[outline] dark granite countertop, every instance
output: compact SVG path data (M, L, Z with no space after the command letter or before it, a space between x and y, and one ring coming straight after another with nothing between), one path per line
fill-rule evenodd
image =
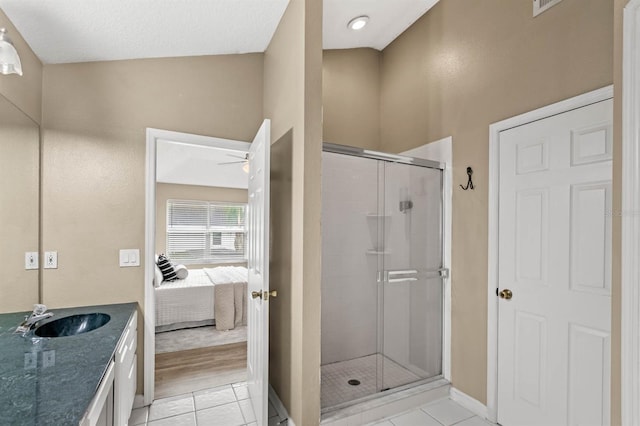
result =
M118 304L48 310L55 316L42 321L39 325L70 315L95 312L108 314L112 317L107 324L95 330L74 336L51 338L39 338L32 333L30 338L13 332L24 319L26 312L0 314L0 425L53 425L57 426L78 425L89 405L108 366L127 323L137 308L137 303ZM35 357L37 365L32 365Z

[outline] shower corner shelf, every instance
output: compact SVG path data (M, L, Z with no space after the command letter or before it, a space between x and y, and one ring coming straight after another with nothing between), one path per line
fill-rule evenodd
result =
M390 254L390 252L385 250L379 250L371 249L366 251L366 254L371 255L379 255L381 254L386 255Z

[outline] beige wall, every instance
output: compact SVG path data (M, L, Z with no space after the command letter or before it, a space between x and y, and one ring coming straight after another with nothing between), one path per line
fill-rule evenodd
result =
M23 76L19 76L15 74L0 76L0 93L39 124L41 123L43 65L1 9L0 10L0 28L6 28L9 36L13 42L20 57L23 72Z
M292 131L289 131L271 146L270 195L270 236L271 240L270 263L270 289L278 291L278 297L270 300L269 320L270 324L269 339L269 365L270 382L283 402L291 413L292 389L299 384L294 383L293 374L300 374L290 366L294 356L292 349L294 338L293 331L299 332L293 321L294 297L298 295L292 284L292 215L293 146Z
M364 49L327 50L323 51L323 85L322 89L323 123L323 142L328 142L371 149L378 149L380 144L380 63L381 53L374 49L362 48Z
M39 298L39 270L25 270L25 252L39 252L39 145L40 141L38 125L4 97L0 96L0 258L3 262L3 273L0 282L0 312L30 311Z
M237 203L247 203L248 197L246 189L226 188L191 185L176 184L156 183L156 253L166 253L166 228L167 210L166 208L168 199L228 202ZM213 267L212 264L203 265L195 264L190 264L189 268Z
M272 340L272 356L270 366L271 382L295 423L311 426L320 422L320 386L319 382L320 352L320 174L321 150L322 51L321 40L322 2L310 0L291 0L265 54L264 105L264 117L272 119L272 143L284 138L291 138L292 161L291 184L291 272L279 271L279 276L290 279L290 283L272 283L276 288L280 286L290 290L290 303L279 305L274 301L270 309L290 309L290 315L272 316L274 323L269 325L277 336L288 336L276 346ZM273 246L273 252L280 248Z
M269 350L269 382L285 406L290 416L296 416L293 421L298 425L303 405L301 396L302 388L301 377L302 359L302 325L301 292L293 276L293 232L299 232L299 225L293 221L299 222L299 211L294 211L293 200L293 159L287 166L287 157L293 158L295 130L299 145L304 121L304 109L302 104L304 71L304 0L293 0L289 4L265 54L264 67L264 116L271 120L271 141L274 149L271 157L275 167L282 169L283 180L270 189L274 202L281 201L279 218L289 217L289 223L283 223L278 220L271 220L273 239L269 250L274 253L290 253L290 257L270 261L270 288L278 291L279 297L269 302L270 318ZM272 217L277 216L272 203L270 213Z
M12 75L0 75L0 93L5 99L0 99L0 138L2 142L0 158L3 187L0 202L0 213L3 223L12 223L12 226L4 225L1 234L3 244L0 248L0 257L5 260L6 272L1 284L0 292L3 296L0 302L0 312L31 310L34 303L39 303L39 270L24 270L24 252L29 251L39 251L40 216L39 211L39 147L40 139L38 126L41 120L42 82L42 64L1 9L0 12L0 28L6 28L9 36L13 42L20 57L24 76Z
M42 240L44 250L58 250L58 269L43 271L43 302L52 308L133 301L144 307L144 268L118 268L118 250L124 248L144 248L145 148L145 127L151 127L239 140L251 140L262 122L263 54L102 62L44 66L43 102L43 147L42 162L43 186L42 209L43 217ZM139 384L142 376L143 327L139 325Z
M453 136L454 184L466 182L466 166L473 166L476 191L454 191L453 201L452 318L452 380L455 387L484 403L486 399L487 296L488 130L490 124L563 99L611 84L613 80L613 8L611 2L599 0L566 0L534 19L530 2L493 0L474 2L463 0L446 0L439 3L383 51L381 78L381 147L383 151L400 152L448 136Z

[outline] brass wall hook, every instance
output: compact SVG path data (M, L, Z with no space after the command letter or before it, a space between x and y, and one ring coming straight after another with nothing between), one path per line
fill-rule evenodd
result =
M462 185L458 185L465 191L469 189L474 190L474 185L472 181L472 177L473 171L471 167L467 167L468 182L467 183L466 187Z

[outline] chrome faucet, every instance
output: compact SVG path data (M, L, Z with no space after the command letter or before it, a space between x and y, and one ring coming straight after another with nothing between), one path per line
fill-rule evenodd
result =
M48 318L54 315L52 312L47 312L47 307L42 304L35 304L33 311L30 315L25 316L25 320L17 327L15 333L22 333L23 335L30 331L35 324L39 321L43 319Z

